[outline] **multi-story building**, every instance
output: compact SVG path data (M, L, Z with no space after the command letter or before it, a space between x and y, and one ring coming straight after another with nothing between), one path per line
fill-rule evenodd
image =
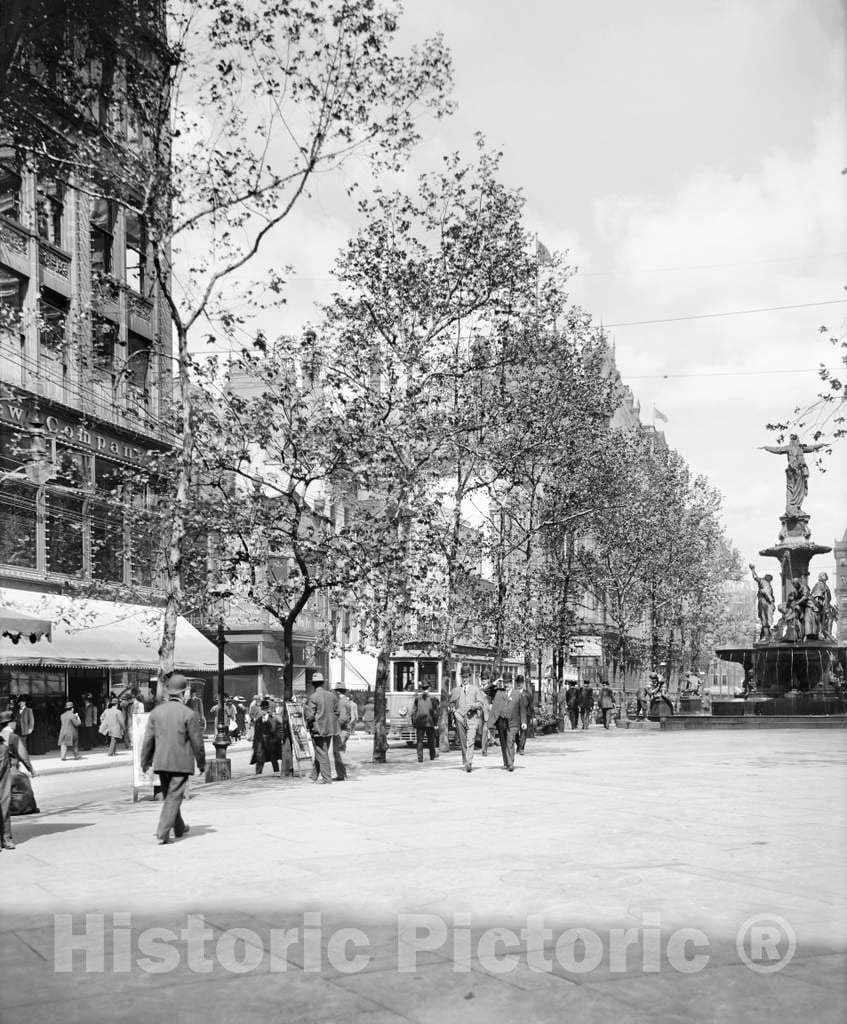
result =
M48 109L57 138L83 134L109 143L90 147L78 162L71 158L48 164L26 149L26 131L0 134L0 598L5 605L39 609L57 622L52 641L29 646L0 639L0 703L18 693L29 693L36 706L36 720L53 719L62 700L90 691L98 704L113 690L148 680L158 661L153 617L142 607L160 597L158 558L162 532L157 511L157 475L170 449L171 347L170 318L151 270L146 236L136 212L138 201L126 188L131 175L112 173L111 167L131 167L144 160L129 107L109 102L119 93L102 89L81 129L78 109L63 108L64 91L44 96L45 77L26 55L14 70L20 97L15 124L44 120ZM215 651L187 622L180 623L177 650L179 666L195 671L215 666ZM99 150L110 157L89 176L85 161ZM160 25L158 5L150 4L150 32ZM66 46L79 45L69 25ZM31 111L26 105L29 94L38 98Z

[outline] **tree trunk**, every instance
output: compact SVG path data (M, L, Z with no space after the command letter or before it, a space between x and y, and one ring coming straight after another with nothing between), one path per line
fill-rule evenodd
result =
M374 704L374 720L373 763L386 763L386 758L388 747L388 736L386 726L386 692L389 682L391 639L391 631L386 629L379 655L375 681Z
M293 680L294 662L293 639L293 621L289 616L283 622L283 655L284 659L283 676L283 698L285 703L293 701ZM290 727L286 712L283 734L281 776L294 776L293 754Z

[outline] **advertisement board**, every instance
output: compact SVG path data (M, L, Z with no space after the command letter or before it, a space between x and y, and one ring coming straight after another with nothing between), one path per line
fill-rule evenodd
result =
M571 658L580 657L594 657L598 658L602 657L602 641L600 637L596 636L575 636L570 639L569 652Z

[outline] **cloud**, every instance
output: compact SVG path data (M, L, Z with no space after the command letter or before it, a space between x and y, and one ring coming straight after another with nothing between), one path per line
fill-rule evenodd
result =
M596 261L575 287L575 297L607 323L661 319L696 314L792 305L844 298L847 213L842 132L837 111L815 124L814 143L805 153L775 148L742 175L717 166L699 168L665 195L607 194L593 203ZM847 304L614 329L619 367L648 415L654 403L668 415L667 440L682 452L697 472L704 472L725 493L728 529L747 557L775 538L783 495L782 468L775 457L756 451L758 445L775 443L765 424L790 417L795 407L813 401L820 383L810 369L833 357L816 330L820 324L843 325ZM847 484L843 450L832 459L825 477L813 470L808 505L816 538L824 542L844 532ZM602 257L607 273L590 276Z

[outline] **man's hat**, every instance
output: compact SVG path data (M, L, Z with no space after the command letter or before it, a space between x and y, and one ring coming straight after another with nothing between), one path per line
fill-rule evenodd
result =
M67 701L65 704L65 710L73 709L74 705L73 701Z
M311 681L313 685L322 684L325 682L324 676L319 670L313 673Z
M3 725L7 723L12 720L13 716L11 712L7 710L3 710L5 711L0 711L0 725Z
M270 705L268 700L266 699L262 699L260 703L260 707L263 708L268 708Z
M524 681L523 676L519 675L515 677L514 684L515 687L521 687L524 685Z
M188 679L182 673L173 673L165 679L165 688L169 694L175 694L182 693L186 688L188 684Z
M345 682L337 681L339 682L334 683L332 689L339 692L346 692L347 687Z
M430 683L426 681L423 681L420 685L422 690L429 690L430 688Z

